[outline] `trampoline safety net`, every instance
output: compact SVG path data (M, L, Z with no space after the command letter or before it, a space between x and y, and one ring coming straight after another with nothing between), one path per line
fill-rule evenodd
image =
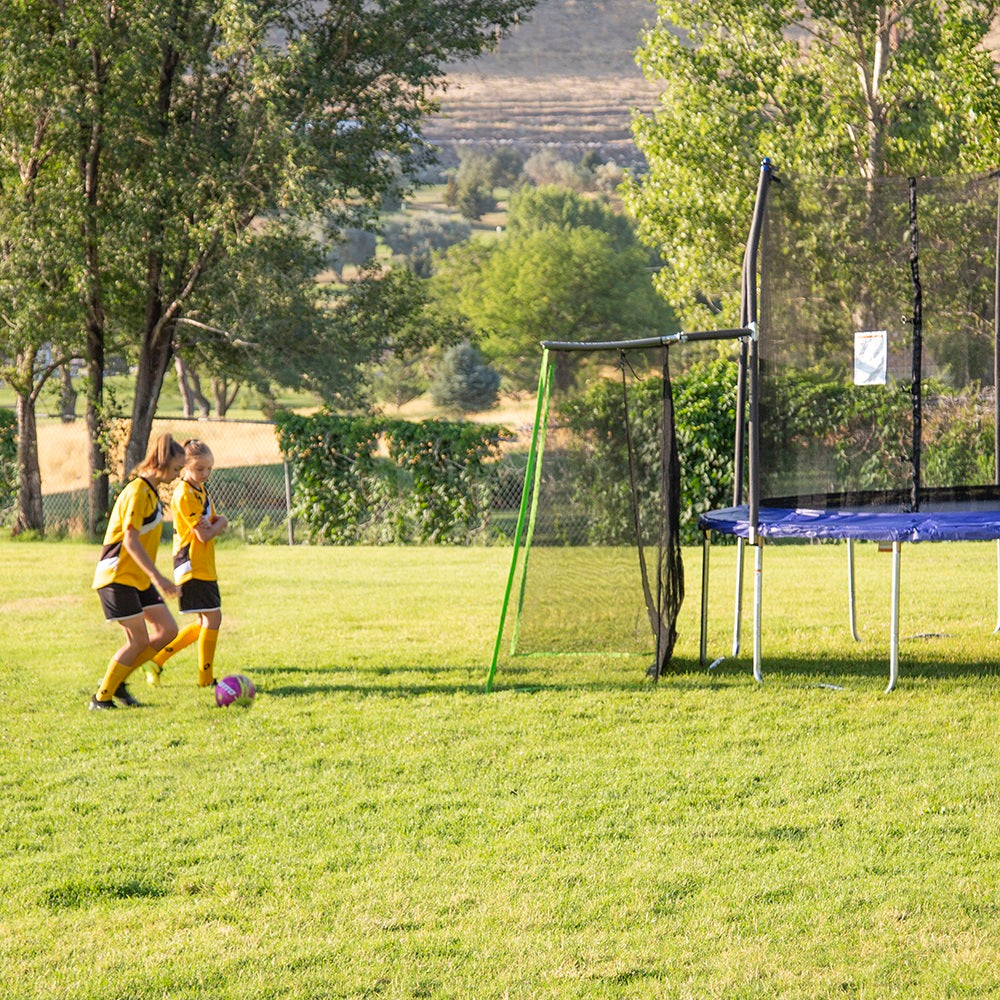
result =
M761 506L914 510L931 503L956 503L978 490L981 498L995 495L997 179L991 178L836 180L783 176L769 191L760 255L760 492Z

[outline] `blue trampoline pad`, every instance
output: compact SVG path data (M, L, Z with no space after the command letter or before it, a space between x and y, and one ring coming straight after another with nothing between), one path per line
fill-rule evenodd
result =
M912 513L843 508L825 509L760 507L758 523L759 536L766 539L846 539L897 542L985 540L1000 539L1000 507L967 509L956 505L947 509L934 509ZM749 507L744 505L710 511L700 516L698 527L746 539L750 537Z

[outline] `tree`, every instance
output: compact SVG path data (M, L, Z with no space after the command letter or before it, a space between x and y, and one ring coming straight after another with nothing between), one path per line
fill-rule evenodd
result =
M459 413L478 412L489 409L496 405L501 377L484 359L481 353L466 340L448 349L443 355L430 388L432 398L437 405L447 410Z
M110 343L128 343L138 367L126 463L141 458L187 304L206 276L249 238L254 222L279 210L304 217L328 217L337 227L366 224L377 210L382 194L415 173L426 153L418 130L448 63L474 55L497 40L532 0L391 0L375 6L356 0L302 4L273 0L132 0L107 6L34 0L5 4L1 21L5 153L38 145L37 167L61 198L67 222L46 248L62 255L63 269L73 275L78 335L86 347L92 468L107 490L100 434L104 355ZM96 526L96 500L92 496L91 530ZM17 134L5 131L8 120L17 123Z
M635 140L647 158L648 172L627 184L626 201L644 239L661 253L666 266L659 273L657 285L690 326L711 322L719 309L731 317L736 310L742 252L760 160L768 155L782 170L834 176L928 175L995 168L1000 160L1000 95L996 67L982 42L1000 10L1000 4L983 0L899 0L891 3L845 0L804 3L761 4L743 0L658 0L659 21L647 34L641 56L645 76L664 85L657 112L635 120Z
M384 229L384 239L394 254L404 257L410 269L425 278L431 275L433 253L468 239L472 231L468 221L452 219L442 213L430 212L424 215L408 218L399 223L388 223Z
M43 62L23 66L0 59L0 135L6 140L0 147L0 375L15 392L17 421L17 507L14 531L44 530L41 484L38 457L36 405L47 382L73 355L74 274L61 255L61 245L73 241L78 218L64 202L63 193L50 182L50 164L67 165L67 149L47 146L44 140L53 105L63 93L57 81L46 82ZM12 90L29 95L20 105L5 98Z
M497 204L494 196L495 172L489 157L477 150L461 159L460 165L454 176L449 179L445 195L445 203L454 208L465 218L471 220L478 220L485 214L494 210Z
M397 411L406 403L422 395L430 386L423 361L415 358L410 359L388 352L385 357L372 366L368 378L372 385L375 398L380 402L393 405Z
M337 276L338 280L344 281L344 269L348 266L362 268L374 259L377 247L377 238L372 230L355 227L351 227L341 233L331 249L327 263Z
M554 185L544 185L539 187L529 186L522 187L511 197L507 220L507 234L513 236L534 232L551 225L564 229L587 227L607 234L616 250L630 250L640 246L632 222L619 211L615 210L605 198L587 198L567 188Z
M534 192L523 188L513 200L507 232L501 241L490 244L475 240L453 247L440 264L432 280L441 313L455 312L471 325L482 353L518 386L530 387L539 361L540 340L581 341L659 335L675 329L671 311L655 293L647 267L649 254L638 242L628 222L600 203L588 202L571 192L550 188ZM557 388L567 389L572 381L577 356L562 351L557 359Z

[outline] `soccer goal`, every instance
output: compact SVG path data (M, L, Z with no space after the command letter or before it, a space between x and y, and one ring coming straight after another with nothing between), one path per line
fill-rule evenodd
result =
M633 341L583 344L544 342L539 382L538 407L525 469L525 483L515 536L514 551L487 689L491 689L501 656L601 653L635 657L654 680L670 667L684 587L680 540L680 469L675 433L670 371L670 350L683 340L747 337L750 331L740 328ZM559 371L585 359L594 376L587 396L553 400L553 385Z

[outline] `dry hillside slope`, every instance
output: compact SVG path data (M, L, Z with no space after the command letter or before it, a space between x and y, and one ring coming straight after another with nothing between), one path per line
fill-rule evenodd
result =
M540 0L535 9L494 52L451 68L446 91L441 96L441 111L427 124L427 137L442 148L442 161L454 164L463 145L515 144L526 154L548 146L571 158L595 146L607 157L624 164L637 162L640 157L631 139L630 124L632 109L652 110L659 88L644 79L634 59L643 30L656 19L654 0ZM1000 58L1000 19L985 44Z
M599 148L607 156L626 164L639 156L631 139L629 125L632 108L652 109L657 89L643 78L634 60L642 30L655 16L655 6L648 0L541 0L533 13L500 42L498 49L470 63L453 65L441 101L441 112L427 126L428 139L443 146L446 159L464 144L514 143L528 152L546 145L579 155L586 148Z

